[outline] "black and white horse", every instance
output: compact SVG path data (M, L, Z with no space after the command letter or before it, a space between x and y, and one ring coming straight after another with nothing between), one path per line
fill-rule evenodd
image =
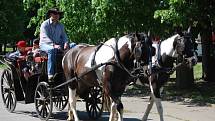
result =
M141 82L146 82L150 83L151 94L150 97L149 103L142 119L142 121L147 121L148 116L152 107L154 102L155 102L158 112L160 116L160 121L164 121L163 114L163 110L161 102L161 97L160 92L162 87L168 79L169 79L170 75L169 71L174 67L174 63L177 57L178 58L182 58L183 64L187 64L187 66L191 67L196 64L197 60L197 58L194 51L193 44L190 34L190 30L186 31L181 34L176 34L165 40L157 44L153 44L153 47L157 48L156 49L156 54L152 59L152 65L157 68L158 73L153 73L153 68L152 70L152 74L149 78L145 77L143 77Z

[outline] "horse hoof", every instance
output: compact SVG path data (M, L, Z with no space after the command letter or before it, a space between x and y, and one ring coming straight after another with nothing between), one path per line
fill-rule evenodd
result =
M68 118L67 121L75 121L71 118Z
M147 121L147 118L142 118L142 121Z

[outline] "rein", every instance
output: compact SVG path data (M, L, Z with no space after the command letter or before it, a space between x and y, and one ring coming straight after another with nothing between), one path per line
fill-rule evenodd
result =
M187 61L183 60L185 61L183 61L180 63L179 63L175 66L171 68L164 68L160 67L156 68L152 68L152 69L151 73L147 73L147 75L148 77L152 75L153 74L157 74L162 72L166 73L170 75L174 73L174 71L181 67L183 65L187 63Z
M119 66L117 67L119 67L123 70L127 72L130 77L135 78L137 77L131 73L124 65L123 63L122 65L119 55L118 44L118 40L114 41L116 42L116 46L114 50L115 52L116 57L115 55L116 63L118 64L115 64Z

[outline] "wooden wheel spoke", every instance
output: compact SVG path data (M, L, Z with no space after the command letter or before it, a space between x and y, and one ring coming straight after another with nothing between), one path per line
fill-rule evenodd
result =
M42 104L38 102L37 104L39 104L35 107L39 109L40 106L41 108Z
M37 98L39 98L43 97L40 91L37 91L36 94L38 94L39 97Z

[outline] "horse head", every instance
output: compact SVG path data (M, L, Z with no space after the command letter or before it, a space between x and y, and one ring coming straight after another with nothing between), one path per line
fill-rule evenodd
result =
M180 34L176 37L174 42L173 44L177 54L178 54L178 57L179 61L183 62L187 62L186 63L190 68L196 64L197 63L197 59L194 49L194 42L193 44L191 35L190 30L186 31L185 31Z
M135 58L136 62L139 62L143 64L148 64L148 63L151 59L151 55L152 57L155 53L155 49L152 46L152 42L149 36L150 35L148 35L144 33L135 33L133 36L133 48L134 60Z

